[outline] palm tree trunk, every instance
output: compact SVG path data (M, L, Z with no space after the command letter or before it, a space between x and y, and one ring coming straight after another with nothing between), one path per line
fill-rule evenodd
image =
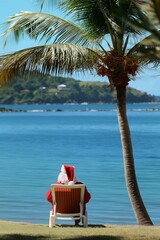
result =
M117 88L116 86L117 94L117 103L118 119L120 131L122 147L124 162L124 167L126 184L129 196L132 206L133 209L138 222L141 225L153 225L153 224L148 214L143 202L139 189L136 176L134 162L134 158L133 154L131 137L126 111L126 86L118 86Z

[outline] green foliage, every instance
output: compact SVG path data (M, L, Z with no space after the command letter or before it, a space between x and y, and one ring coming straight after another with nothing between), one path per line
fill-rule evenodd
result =
M55 77L48 75L43 77L39 75L30 77L26 75L23 79L19 77L14 81L13 85L8 87L4 87L0 89L0 104L22 104L26 103L31 104L39 103L37 104L54 103L81 103L85 102L92 103L111 103L115 102L116 98L115 92L111 91L107 83L103 82L86 82L69 78L59 77ZM128 102L150 102L156 99L152 96L147 94L131 88L129 88L127 92L127 96Z
M159 53L159 39L155 41L155 33L159 38L159 32L157 27L152 24L145 11L138 7L142 5L143 1L119 0L102 0L56 0L38 0L41 6L47 1L53 4L58 2L66 14L65 19L49 14L41 12L30 12L22 11L12 16L6 21L7 29L3 35L5 45L12 34L18 42L21 36L28 36L29 38L39 40L42 45L21 50L14 53L2 55L0 58L0 80L1 86L10 83L12 79L20 74L23 76L35 72L46 74L60 75L71 74L75 72L84 72L88 71L99 74L98 68L100 63L106 69L110 69L109 74L106 70L101 76L107 76L109 81L117 87L120 83L115 83L115 79L119 76L117 69L122 72L125 80L120 82L122 85L130 81L130 71L120 64L123 61L116 61L117 65L116 69L111 67L107 58L110 54L116 60L123 57L135 60L137 66L132 75L134 77L140 67L150 63L154 63L159 64L160 60ZM152 33L150 37L139 42L139 36L144 36L144 29ZM136 41L132 41L132 36L138 37ZM131 70L135 69L134 63L130 66ZM107 45L101 45L105 41Z

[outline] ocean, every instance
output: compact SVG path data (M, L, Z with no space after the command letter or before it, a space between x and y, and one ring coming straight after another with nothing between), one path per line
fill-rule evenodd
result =
M0 107L5 107L16 110L12 112L0 112L0 119L0 219L21 222L41 223L48 224L50 205L46 200L45 195L52 183L56 182L60 169L62 164L70 164L75 166L75 171L79 181L85 183L92 197L87 206L89 224L137 224L128 196L125 184L122 152L115 104L89 104L85 103L80 105L76 104L56 105L0 105ZM160 113L160 103L152 103L150 104L128 104L127 107L131 133L132 137L136 171L141 194L149 214L152 220L155 225L160 225Z

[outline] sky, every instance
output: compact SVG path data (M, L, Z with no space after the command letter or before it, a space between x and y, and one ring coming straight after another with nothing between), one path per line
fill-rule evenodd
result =
M37 0L0 0L0 25L1 23L0 32L0 55L7 53L9 53L20 50L20 49L27 48L38 45L38 43L33 40L32 41L26 37L22 39L17 43L12 39L10 39L5 48L3 46L2 35L4 31L3 23L7 20L9 16L13 15L23 10L24 11L31 11L36 12L40 10L40 8L36 1ZM137 89L144 92L147 92L148 94L160 96L160 67L159 69L155 69L151 68L148 67L138 74L135 80L130 82L129 86ZM83 74L78 74L80 75L73 75L74 78L85 81L106 81L106 79L104 78L95 76L88 74L84 76ZM58 16L62 17L62 13L55 7L50 9L47 5L43 10L43 12L48 12Z

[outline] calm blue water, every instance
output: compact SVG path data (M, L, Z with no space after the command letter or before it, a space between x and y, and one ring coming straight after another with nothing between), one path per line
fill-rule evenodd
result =
M50 205L45 199L46 191L50 188L50 184L55 182L62 164L71 164L75 166L77 175L79 180L85 183L92 196L91 200L87 206L89 218L89 223L110 224L137 224L129 201L124 180L123 160L116 112L116 106L112 104L107 105L83 105L35 105L5 106L13 109L21 109L30 110L27 112L12 112L0 113L0 215L0 219L6 220L48 224ZM133 142L133 146L135 157L135 162L140 189L143 198L147 209L154 224L160 225L160 114L160 103L158 104L132 104L128 105L128 114ZM43 109L52 111L41 112ZM63 111L54 111L58 109Z

